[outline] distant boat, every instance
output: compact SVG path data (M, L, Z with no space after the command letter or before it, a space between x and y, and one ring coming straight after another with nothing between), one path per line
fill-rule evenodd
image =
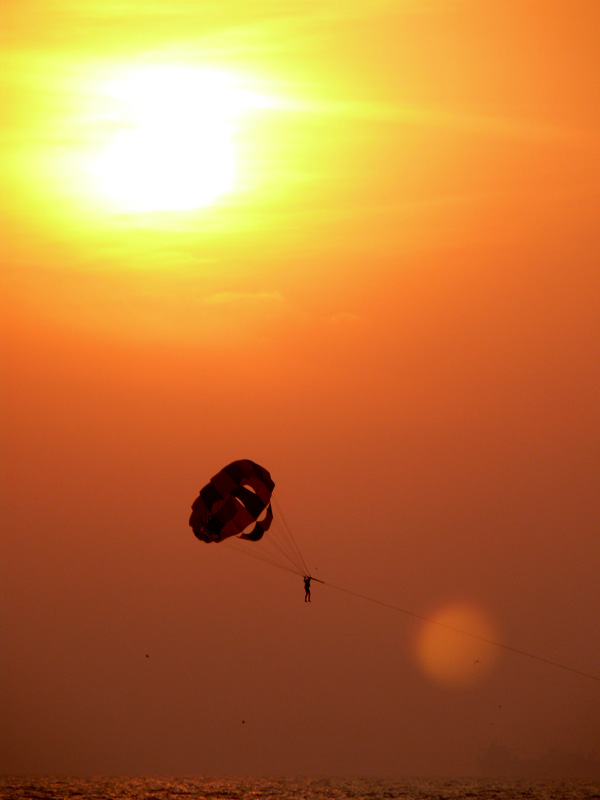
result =
M523 758L516 754L513 749L494 742L487 748L480 750L477 757L478 772L484 777L538 780L545 779L549 780L572 779L600 779L600 762L591 755L584 755L577 753L567 753L552 748L539 758Z

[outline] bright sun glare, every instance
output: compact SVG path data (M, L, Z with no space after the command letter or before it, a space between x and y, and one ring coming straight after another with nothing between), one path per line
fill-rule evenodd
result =
M236 119L245 111L270 105L267 98L238 88L232 77L220 71L184 66L153 66L132 70L106 85L106 90L112 107L109 112L112 129L109 140L93 166L94 181L100 194L121 212L139 212L173 210L188 210L205 206L233 187L235 176L235 153L233 137Z

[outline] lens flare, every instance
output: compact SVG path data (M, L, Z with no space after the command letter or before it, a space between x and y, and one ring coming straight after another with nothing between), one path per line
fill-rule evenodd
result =
M492 622L485 613L473 606L465 604L453 604L440 609L431 618L432 622L425 622L418 633L415 652L418 663L428 677L436 682L449 686L459 686L473 683L485 675L493 665L497 656L497 647L490 642L498 640L498 634Z

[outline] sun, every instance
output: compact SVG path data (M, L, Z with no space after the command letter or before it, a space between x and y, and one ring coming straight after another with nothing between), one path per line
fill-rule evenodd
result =
M237 118L246 110L268 105L267 98L239 88L232 76L218 70L170 65L143 67L126 72L105 85L109 120L104 122L109 132L105 146L93 161L92 172L97 192L112 206L122 212L143 212L189 210L206 206L234 187L236 164L234 137Z

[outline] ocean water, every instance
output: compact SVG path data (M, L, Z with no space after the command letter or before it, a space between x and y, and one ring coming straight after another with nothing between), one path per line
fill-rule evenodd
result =
M589 800L600 797L600 783L583 782L493 781L481 779L457 780L425 779L396 780L325 778L320 779L258 778L118 778L111 777L71 778L22 778L0 777L0 800L263 800L421 800L458 800L464 798L480 798L484 800Z

